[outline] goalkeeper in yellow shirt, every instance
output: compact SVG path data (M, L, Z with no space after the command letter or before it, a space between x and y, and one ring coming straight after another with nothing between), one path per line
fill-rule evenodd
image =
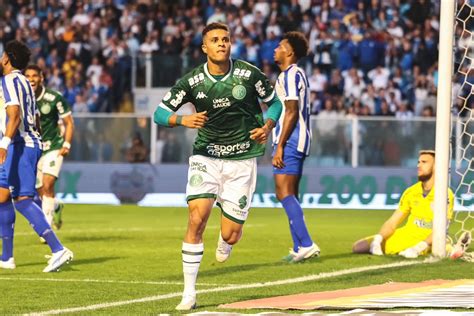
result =
M386 222L382 226L378 234L357 241L353 246L353 253L370 253L374 255L400 255L407 258L416 258L420 255L425 255L429 253L431 249L432 239L432 225L434 213L432 208L434 200L434 172L435 152L431 150L424 150L419 152L418 166L418 182L406 189L401 198L398 208ZM471 240L471 234L467 231L462 234L457 244L453 248L449 243L447 246L447 252L450 257L454 259L460 257L468 247ZM448 207L447 214L448 224L453 215L454 195L452 190L448 188ZM398 228L405 220L407 219L406 223L403 227Z

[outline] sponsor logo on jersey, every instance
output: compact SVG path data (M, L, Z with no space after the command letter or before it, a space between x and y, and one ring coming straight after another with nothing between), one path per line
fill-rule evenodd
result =
M238 209L232 208L232 212L235 217L245 218L247 215L247 211L240 210Z
M246 90L244 86L242 85L236 85L232 90L232 94L235 99L240 100L244 99L246 95Z
M45 114L49 114L51 112L51 108L49 104L44 104L46 105L41 106L41 113Z
M261 80L259 80L255 85L256 90L260 97L260 98L264 98L266 94L266 91Z
M203 182L203 177L199 174L196 174L192 175L189 181L190 186L195 187L196 187L202 184Z
M229 107L231 104L229 98L226 97L224 98L213 99L213 108L218 108Z
M181 105L183 99L186 94L187 93L183 90L180 90L176 95L174 99L170 101L170 104L174 107L179 107L177 106Z
M199 93L198 91L198 95L197 93L196 99L202 99L207 98L207 96L204 92L200 91Z
M235 68L234 73L233 71L233 76L239 77L245 79L250 79L251 73L251 71L247 69L243 69Z
M426 221L422 219L415 219L414 222L415 225L420 228L428 229L432 229L432 222L430 221Z
M163 101L168 101L171 97L172 96L171 92L167 92L163 99Z
M62 102L57 102L56 106L58 110L60 113L64 113L65 112Z
M207 173L207 167L204 163L196 162L192 162L190 167L191 169L191 171L198 171Z
M205 77L203 73L200 73L194 76L189 78L188 81L189 84L191 88L193 88L200 84L200 83L204 82Z
M248 151L250 147L250 141L246 141L228 145L210 143L207 147L208 154L215 157L225 157L243 153Z
M50 93L45 93L43 97L43 99L50 102L54 101L55 97L55 95Z

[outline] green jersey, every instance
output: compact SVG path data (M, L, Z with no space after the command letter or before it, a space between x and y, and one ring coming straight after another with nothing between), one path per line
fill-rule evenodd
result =
M160 106L168 110L175 111L188 101L195 106L197 112L207 111L208 120L203 128L199 129L193 148L193 154L217 158L239 160L264 155L265 146L250 139L250 130L264 126L263 114L258 99L268 102L274 98L274 90L265 75L256 67L246 62L239 60L232 60L229 72L220 80L215 79L208 71L207 63L199 66L179 80L164 97Z
M44 154L52 150L56 150L61 148L65 139L62 137L58 122L60 118L62 118L71 114L71 109L63 97L60 93L42 86L42 91L40 95L37 99L37 104L40 114L41 131L43 143L43 154Z

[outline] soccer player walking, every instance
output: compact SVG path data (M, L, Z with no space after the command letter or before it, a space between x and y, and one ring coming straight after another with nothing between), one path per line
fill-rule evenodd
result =
M280 116L282 105L265 75L257 68L247 62L230 59L230 34L227 25L219 23L211 23L202 30L203 42L202 48L207 57L207 62L199 66L183 77L165 96L154 114L154 122L164 126L182 126L199 129L193 148L193 154L190 158L186 193L189 211L188 225L182 248L184 287L182 301L175 309L180 310L189 310L196 307L196 294L195 285L199 267L204 252L203 234L212 208L216 200L221 210L221 228L216 253L216 261L223 262L228 259L233 245L241 238L243 225L248 215L250 204L256 186L256 157L263 155L268 136ZM187 102L191 102L196 107L196 114L181 116L173 113ZM269 106L265 123L258 99L264 100Z
M20 73L28 64L30 53L28 47L21 42L15 40L7 43L5 50L1 58L1 68L3 75L0 88L0 115L2 138L0 142L0 235L2 239L2 256L0 262L0 268L11 269L16 268L13 256L13 244L15 213L12 197L16 208L29 222L38 235L46 240L53 254L43 272L50 272L54 271L73 258L73 253L62 245L48 223L42 211L32 200L35 193L35 185L37 166L38 161L41 155L41 137L38 132L35 114L37 110L34 93L27 79Z
M72 138L74 130L74 124L69 105L60 93L45 87L43 83L44 79L42 71L40 67L36 65L28 65L24 72L25 76L29 81L34 92L40 115L43 152L38 164L38 168L36 186L39 195L42 201L42 209L50 225L59 230L62 224L62 206L55 198L54 186L59 175L62 165L64 157L68 155L70 151ZM63 120L65 130L64 137L62 136L58 121Z
M284 259L289 262L297 262L319 255L320 249L313 241L307 229L302 208L298 199L298 191L305 158L309 155L310 149L311 137L309 95L309 85L304 71L297 66L298 59L307 56L308 46L308 41L301 32L289 32L284 34L283 38L274 52L274 59L281 71L276 84L276 91L279 97L284 103L283 112L273 132L273 156L272 160L277 199L282 203L289 220L291 234L293 242L293 247Z

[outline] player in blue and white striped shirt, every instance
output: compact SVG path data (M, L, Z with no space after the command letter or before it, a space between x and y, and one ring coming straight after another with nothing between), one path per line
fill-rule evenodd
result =
M307 56L308 42L303 33L297 32L287 32L283 37L274 53L274 59L281 71L276 84L276 91L284 105L283 112L274 130L273 141L274 146L272 163L276 189L276 196L283 206L289 219L291 235L293 240L293 247L285 260L292 262L297 262L319 255L320 251L309 235L304 218L303 211L297 197L300 179L302 174L304 160L309 154L311 139L309 96L309 85L304 71L297 66L298 59Z
M50 247L53 254L43 272L50 272L55 271L62 265L73 258L73 253L62 245L48 223L41 209L32 200L35 193L35 187L37 164L42 152L41 147L41 137L38 131L36 119L37 111L35 96L29 82L21 72L27 65L30 57L30 51L26 45L21 42L14 40L7 43L5 50L1 58L0 68L2 75L0 89L0 128L1 132L0 149L0 236L2 240L2 255L0 259L0 268L11 269L16 268L13 256L13 243L15 216L13 200L16 208L29 222L40 237L44 238Z

